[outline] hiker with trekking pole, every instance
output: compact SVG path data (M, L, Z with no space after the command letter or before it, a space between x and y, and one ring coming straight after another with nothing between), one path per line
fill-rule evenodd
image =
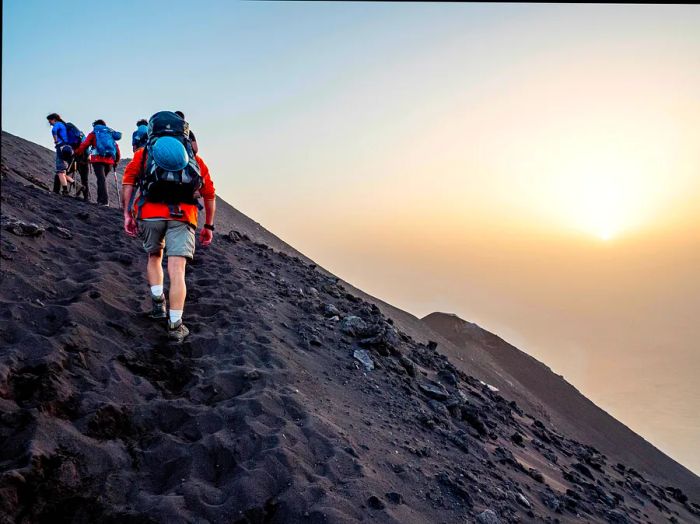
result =
M114 169L115 179L116 182L116 167L120 159L120 151L117 141L121 139L121 133L113 130L107 126L104 120L98 118L93 124L93 130L88 135L76 151L76 155L81 155L90 147L94 148L89 161L93 169L96 178L98 191L97 200L98 204L105 206L109 206L109 200L107 188L107 177L110 171Z
M69 195L68 183L73 184L73 179L67 173L70 164L73 158L74 148L69 142L68 130L66 122L56 113L51 113L46 117L49 123L52 127L52 135L54 142L56 151L55 162L55 174L53 192L60 193L65 196Z

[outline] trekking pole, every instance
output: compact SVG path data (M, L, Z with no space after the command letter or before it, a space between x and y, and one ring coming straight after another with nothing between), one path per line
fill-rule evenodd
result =
M75 173L72 172L73 167L76 163L75 158L72 158L71 163L70 163L66 172L66 175L71 177L73 181L73 182L70 183L71 190L75 189L76 187L75 178Z
M114 175L115 185L117 195L119 203L119 207L122 208L122 205L120 192L119 185L117 177L116 169L116 165L115 168L113 175Z

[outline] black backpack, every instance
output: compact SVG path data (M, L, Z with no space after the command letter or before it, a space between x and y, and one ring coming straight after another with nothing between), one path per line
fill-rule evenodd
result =
M183 203L197 204L195 193L202 187L202 179L199 165L195 157L189 137L189 124L173 112L167 111L162 111L155 114L149 119L147 140L143 155L143 165L142 174L139 180L139 186L142 200L167 204L173 206ZM175 138L182 143L189 157L189 161L183 170L176 171L168 171L157 165L151 153L152 148L159 139L166 136Z
M85 137L84 133L72 123L69 122L65 124L67 137L67 142L71 147L76 148L84 141Z

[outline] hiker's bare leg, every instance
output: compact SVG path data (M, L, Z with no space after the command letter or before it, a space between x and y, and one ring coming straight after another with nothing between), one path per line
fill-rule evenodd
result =
M162 250L158 252L149 254L147 266L147 278L149 286L159 285L163 285L164 273L163 274L162 261L163 252Z
M186 296L185 271L187 258L178 256L168 256L168 271L170 284L169 291L169 301L171 310L183 310Z
M57 172L57 175L61 186L67 186L68 182L67 180L66 171L59 171L61 172Z

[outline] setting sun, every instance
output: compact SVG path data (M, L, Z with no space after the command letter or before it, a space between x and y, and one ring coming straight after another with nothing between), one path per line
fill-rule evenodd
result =
M604 241L609 241L652 220L653 186L649 181L651 175L656 174L643 169L632 155L626 156L621 152L618 156L601 154L597 156L591 155L584 161L579 161L578 166L560 179L553 196L560 201L559 219L573 229Z
M608 177L597 179L592 176L593 180L588 183L579 196L578 206L572 210L578 225L585 231L603 240L610 240L619 233L624 226L628 210L624 199L625 195L620 184L616 183Z

